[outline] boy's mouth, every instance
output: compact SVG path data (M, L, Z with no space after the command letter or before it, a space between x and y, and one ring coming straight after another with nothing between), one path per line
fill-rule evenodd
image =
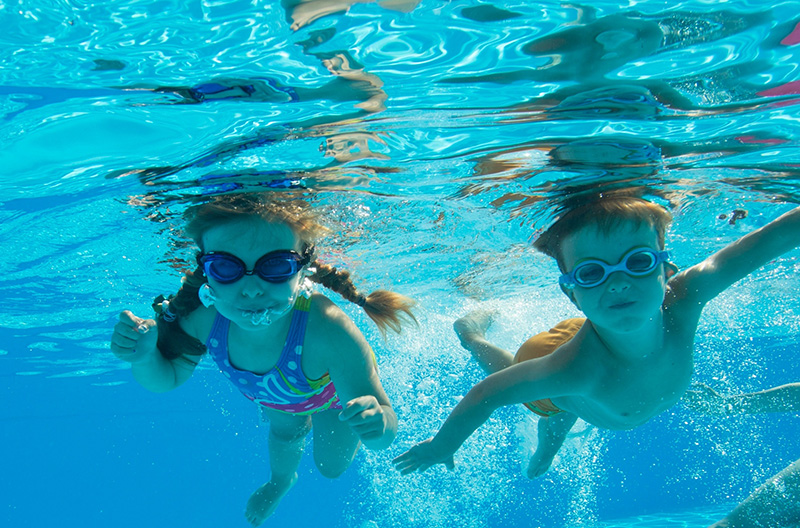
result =
M622 302L614 304L609 307L612 309L624 309L633 306L635 303L635 301L625 301L627 302Z

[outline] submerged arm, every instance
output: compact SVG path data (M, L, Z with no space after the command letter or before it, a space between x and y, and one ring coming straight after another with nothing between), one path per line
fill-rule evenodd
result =
M342 422L346 422L357 435L367 448L374 450L385 449L391 445L397 434L397 417L385 392L380 381L374 354L363 336L353 323L341 310L328 300L320 296L320 301L311 305L321 307L320 320L312 325L318 332L317 338L323 336L324 344L319 345L327 355L328 370L343 408L339 418Z
M671 283L672 287L682 292L688 298L701 304L705 304L731 285L771 260L800 245L800 208L795 208L766 225L748 234L675 277Z
M120 314L119 321L115 327L111 342L112 352L119 358L130 363L133 376L141 386L153 392L164 392L174 389L190 378L196 366L200 356L188 356L184 354L177 354L177 358L169 359L158 350L158 342L159 330L156 321L152 319L143 319L126 310Z
M453 468L453 455L472 433L485 423L496 409L507 405L572 394L579 392L574 376L568 375L566 370L558 368L552 357L546 357L512 365L489 376L474 386L456 406L446 420L437 434L431 439L421 442L394 460L395 467L403 474L426 470L433 465L443 462L448 468Z
M685 397L685 401L688 406L700 412L713 415L754 414L781 412L800 412L800 383L792 383L757 392L731 395L722 395L712 388L704 384L697 384L698 388L688 391Z

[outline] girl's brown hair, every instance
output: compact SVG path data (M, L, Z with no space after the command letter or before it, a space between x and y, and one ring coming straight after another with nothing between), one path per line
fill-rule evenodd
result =
M187 222L185 233L195 241L202 251L202 239L205 232L214 227L243 220L258 218L268 222L285 224L297 235L307 250L328 230L320 224L318 215L306 200L277 193L246 193L219 196L206 203L191 207L185 214ZM350 272L319 262L315 258L308 267L315 270L309 279L339 294L346 300L359 305L385 335L387 328L400 333L403 321L416 321L411 309L415 303L411 298L385 290L376 290L366 296L357 290L350 277ZM198 291L207 281L202 268L198 267L193 271L187 272L179 292L169 299L169 314L165 317L159 317L159 349L166 358L173 359L185 353L193 355L205 353L204 347L184 342L185 338L193 339L180 330L176 318L188 315L200 306ZM166 331L160 331L163 324ZM176 320L168 322L171 317Z

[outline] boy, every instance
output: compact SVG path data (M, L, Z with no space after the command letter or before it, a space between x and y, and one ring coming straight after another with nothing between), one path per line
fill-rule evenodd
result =
M555 258L563 274L559 281L562 290L587 318L564 321L552 330L535 336L523 345L515 358L482 337L491 320L484 314L471 314L453 325L464 345L491 375L473 387L451 413L435 437L419 443L393 461L402 474L422 471L439 462L452 469L455 450L499 407L522 402L543 416L539 429L539 445L526 471L531 479L545 472L577 417L601 428L624 430L639 426L676 403L688 387L693 369L693 339L702 308L718 294L759 267L800 244L800 208L796 208L677 275L664 250L664 233L672 217L664 208L633 196L607 195L569 210L535 242L535 248Z

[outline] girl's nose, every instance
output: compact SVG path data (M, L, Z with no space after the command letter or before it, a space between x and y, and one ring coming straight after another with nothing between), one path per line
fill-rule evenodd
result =
M262 279L254 275L246 275L239 280L242 282L240 289L242 295L249 298L255 298L261 296L265 293L265 284Z

